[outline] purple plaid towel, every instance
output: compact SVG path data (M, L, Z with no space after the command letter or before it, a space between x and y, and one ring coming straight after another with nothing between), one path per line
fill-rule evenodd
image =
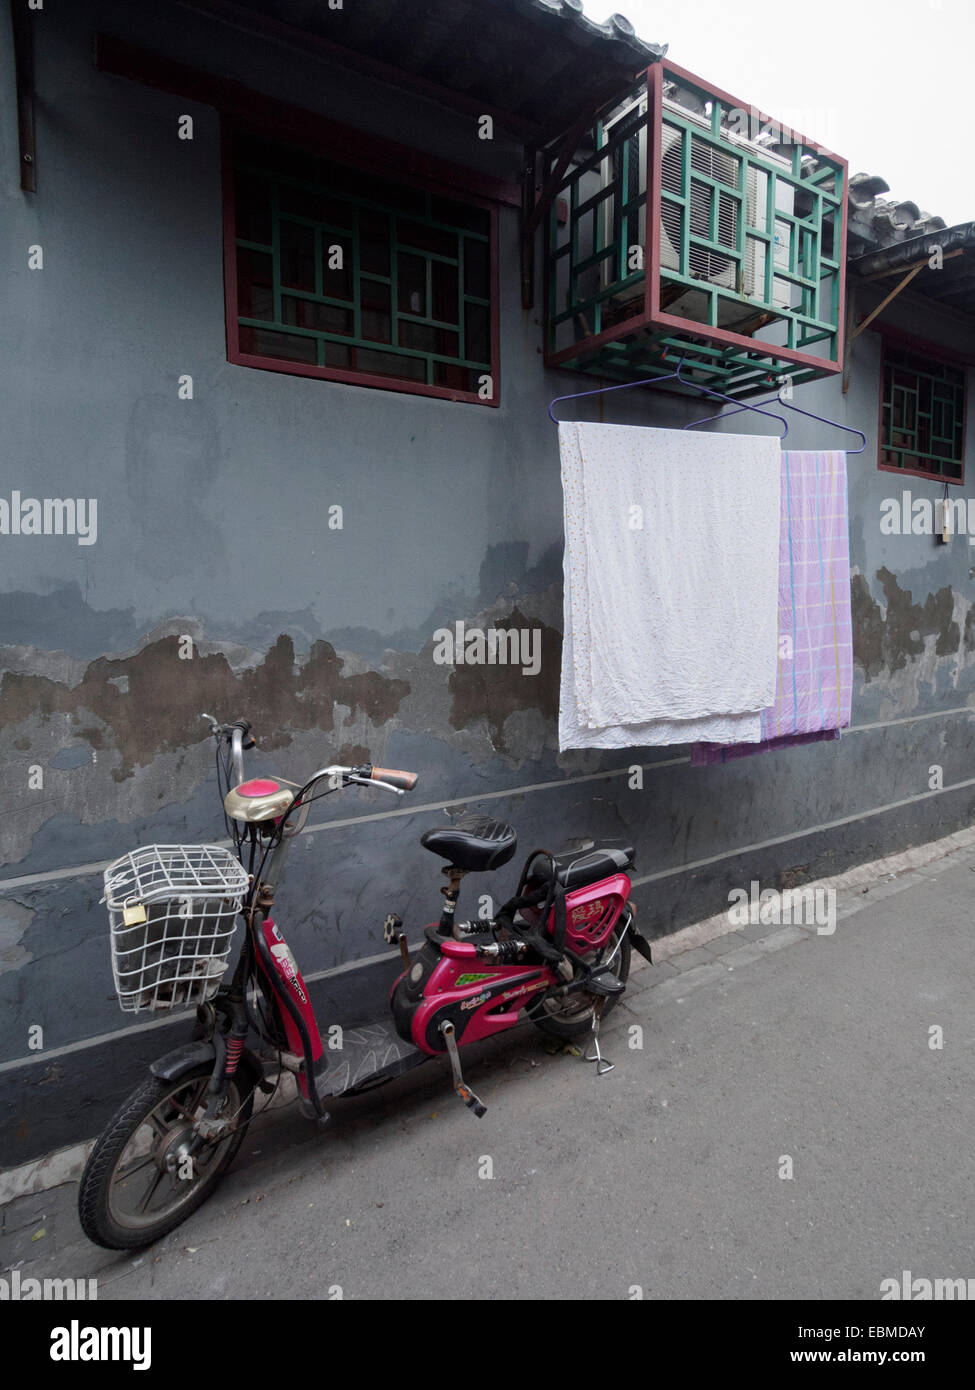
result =
M782 455L782 502L779 567L779 654L775 704L762 712L762 743L750 744L695 743L692 747L691 764L700 766L794 744L835 739L850 722L852 686L852 640L847 503L846 454L841 452L785 451Z

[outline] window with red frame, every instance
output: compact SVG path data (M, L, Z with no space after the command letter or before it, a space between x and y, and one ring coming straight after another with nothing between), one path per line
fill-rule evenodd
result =
M490 207L402 183L253 135L235 132L232 138L232 245L235 262L235 302L227 306L231 321L231 361L328 378L496 405L494 322L492 311L493 219Z
M962 366L929 353L905 347L885 338L883 347L880 464L882 468L958 482L963 481L964 467L966 373Z

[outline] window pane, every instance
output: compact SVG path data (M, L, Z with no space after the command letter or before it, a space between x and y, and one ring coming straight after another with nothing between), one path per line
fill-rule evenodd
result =
M376 176L373 172L325 162L322 174L322 185L333 193L342 193L353 199L365 202L382 204L399 212L423 217L426 211L426 196L423 191Z
M278 197L280 213L292 214L317 222L329 224L352 231L353 213L351 205L328 195L325 191L314 188L282 183L279 187Z
M240 317L272 320L274 312L273 299L273 267L271 255L238 248L237 253L238 313Z
M397 258L398 276L398 311L423 316L427 316L426 295L426 261L420 257L406 253L400 253Z
M417 223L399 219L397 225L397 234L400 244L427 251L443 256L456 257L457 251L457 236L434 227L426 227Z
M344 235L323 232L322 254L323 258L323 291L326 296L352 301L354 297L354 251L352 238Z
M315 277L315 234L313 228L281 219L280 225L280 260L282 285L314 292L316 288Z
M464 293L487 299L490 295L490 262L487 244L465 237L464 248Z
M391 287L385 283L363 279L361 283L362 327L362 337L386 343L392 343Z
M355 349L331 342L325 341L323 345L325 365L347 369L355 366L354 359Z
M425 363L421 359L404 357L389 353L384 353L367 349L358 349L356 365L359 370L372 374L394 376L421 382L425 381L426 369Z
M478 369L470 369L451 363L435 362L434 367L434 384L453 390L477 393L480 388L479 376L483 373Z
M288 296L282 296L282 318L285 323L307 329L346 336L352 336L354 332L354 315L352 310L308 300L300 299Z
M360 174L359 194L366 200L395 207L397 211L418 216L425 216L427 199L425 191L371 176L367 177Z
M432 276L432 317L446 323L457 323L459 311L459 278L457 266L434 261L431 266Z
M236 216L236 234L239 239L270 244L272 234L270 189L267 181L238 171L235 182Z
M490 324L489 311L486 307L468 303L466 307L465 320L466 357L471 361L488 364L490 360Z
M318 162L309 153L296 147L284 146L260 136L238 131L233 136L234 158L240 164L253 165L272 173L288 175L307 180L314 177Z
M362 271L372 274L390 276L390 222L387 215L363 208L359 216L360 252L360 263Z
M450 226L474 232L486 237L490 232L490 215L487 210L447 199L433 197L431 201L431 215L434 221L445 223Z
M399 326L399 342L400 346L445 356L458 356L459 335L451 331L401 320Z
M242 351L249 354L290 360L314 365L317 360L316 341L312 338L242 325L240 329L240 339Z

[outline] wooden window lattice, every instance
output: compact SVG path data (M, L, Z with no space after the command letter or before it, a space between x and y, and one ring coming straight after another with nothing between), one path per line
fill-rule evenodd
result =
M490 212L485 208L386 179L272 142L236 133L233 146L235 236L237 268L237 323L242 354L291 362L326 376L330 369L467 394L478 394L492 370L492 241Z
M965 423L965 373L963 368L932 356L885 343L883 358L883 386L881 428L881 462L884 467L957 481L963 478Z

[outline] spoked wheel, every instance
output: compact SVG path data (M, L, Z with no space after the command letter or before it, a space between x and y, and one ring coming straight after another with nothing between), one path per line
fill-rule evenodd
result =
M574 1039L589 1033L592 1027L594 996L580 992L561 999L549 996L544 996L530 1013L531 1021L546 1034L564 1040ZM603 947L582 957L588 965L607 965L623 984L628 980L631 957L631 947L628 935L620 936L623 926L617 925ZM601 1019L606 1018L621 996L604 998Z
M253 1108L253 1082L241 1071L231 1082L224 1114L234 1117L232 1132L203 1146L189 1159L185 1151L198 1121L204 1114L212 1065L204 1063L174 1082L151 1077L123 1104L97 1142L84 1171L79 1189L79 1214L83 1231L94 1242L106 1248L124 1250L146 1246L172 1231L207 1199L229 1166L243 1141Z

